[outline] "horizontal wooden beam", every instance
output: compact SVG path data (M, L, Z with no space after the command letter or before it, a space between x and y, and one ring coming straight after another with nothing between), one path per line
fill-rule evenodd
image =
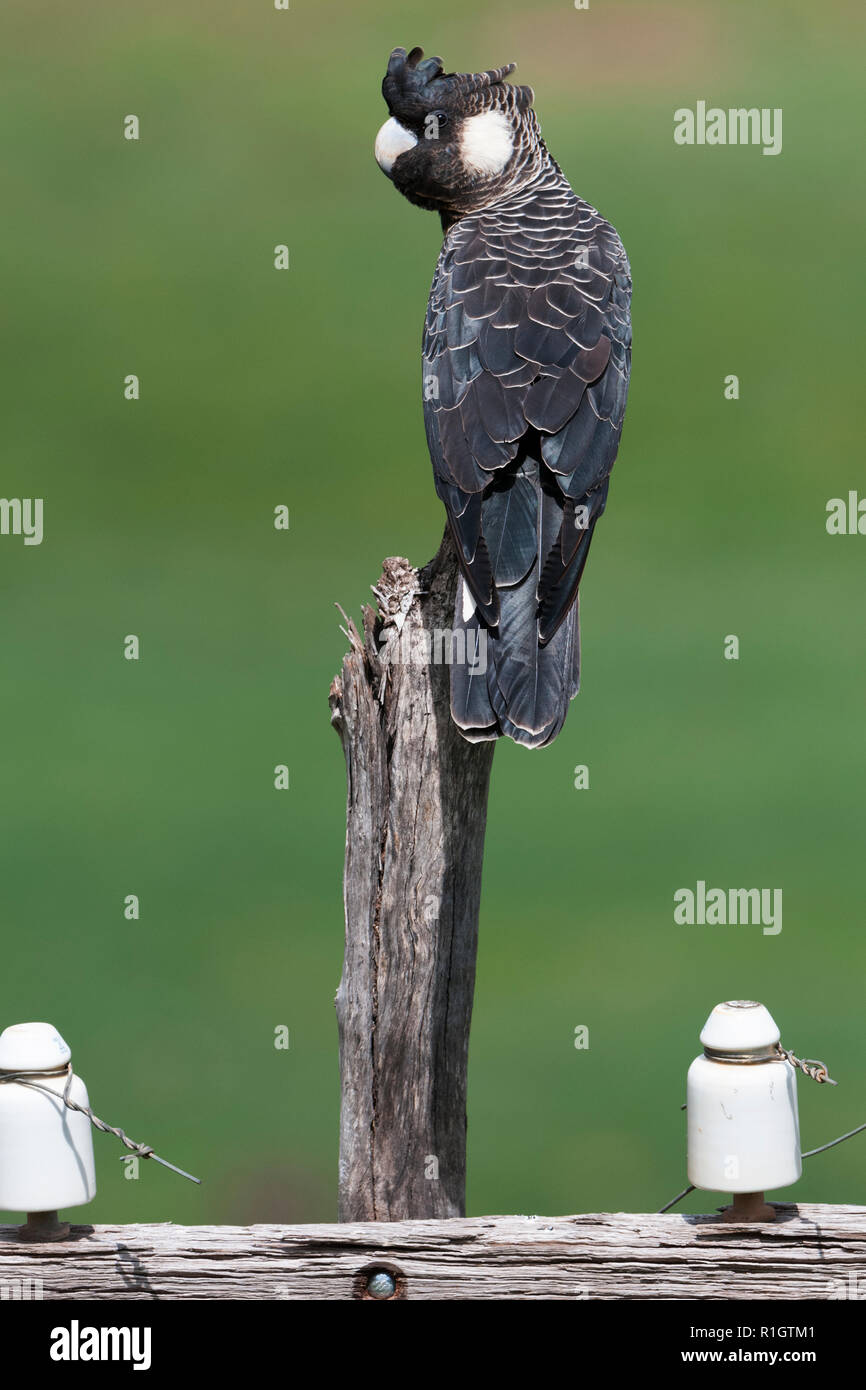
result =
M70 1300L200 1300L365 1299L369 1272L382 1269L394 1275L397 1298L447 1300L555 1299L724 1300L863 1298L866 1294L866 1207L814 1205L778 1206L776 1222L758 1226L724 1224L717 1216L598 1214L551 1218L518 1216L306 1226L188 1227L173 1225L73 1226L67 1241L37 1244L21 1242L17 1227L0 1226L0 1297Z

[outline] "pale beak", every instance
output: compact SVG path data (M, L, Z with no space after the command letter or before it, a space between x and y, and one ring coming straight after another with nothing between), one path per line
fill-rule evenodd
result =
M418 142L416 137L391 116L383 125L378 132L375 143L375 158L381 169L389 176L397 158L414 147Z

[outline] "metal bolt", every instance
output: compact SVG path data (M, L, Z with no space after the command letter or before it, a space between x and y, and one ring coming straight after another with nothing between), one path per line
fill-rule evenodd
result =
M734 1193L732 1205L722 1210L722 1221L729 1223L749 1223L770 1222L775 1220L777 1216L775 1208L764 1202L764 1192Z
M367 1293L371 1298L379 1300L392 1298L396 1291L396 1279L392 1274L383 1270L372 1273L368 1278L366 1288Z
M57 1211L27 1213L27 1222L18 1228L18 1236L20 1240L36 1242L63 1240L69 1235L70 1229L69 1223L59 1221Z

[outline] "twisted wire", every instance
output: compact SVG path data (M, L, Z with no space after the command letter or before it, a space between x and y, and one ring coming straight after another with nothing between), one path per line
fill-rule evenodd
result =
M814 1059L798 1059L791 1050L784 1049L781 1044L777 1044L777 1055L786 1060L794 1067L816 1082L837 1085L838 1083L830 1077L827 1066L818 1060Z
M126 1148L138 1157L144 1159L152 1158L158 1163L198 1184L200 1180L165 1160L155 1153L151 1146L133 1141L120 1127L112 1126L98 1117L89 1106L84 1106L72 1099L70 1093L74 1075L71 1061L62 1068L52 1071L17 1073L5 1072L0 1074L0 1084L13 1083L44 1093L63 1102L69 1109L85 1115L98 1131L115 1135ZM66 1079L62 1093L32 1080L34 1076L58 1076L65 1075Z

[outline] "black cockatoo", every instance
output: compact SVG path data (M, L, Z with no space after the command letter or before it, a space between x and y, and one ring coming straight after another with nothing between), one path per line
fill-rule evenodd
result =
M614 228L574 193L541 137L530 88L507 83L514 64L478 74L445 74L440 59L398 47L391 55L382 89L390 115L376 137L375 159L400 192L416 205L439 212L445 236L429 298L423 337L423 411L437 494L445 505L461 568L455 618L470 653L485 645L485 659L451 665L451 717L472 742L506 735L526 747L544 746L557 736L579 683L578 588L596 523L605 508L610 474L621 436L630 368L630 271L625 251Z

